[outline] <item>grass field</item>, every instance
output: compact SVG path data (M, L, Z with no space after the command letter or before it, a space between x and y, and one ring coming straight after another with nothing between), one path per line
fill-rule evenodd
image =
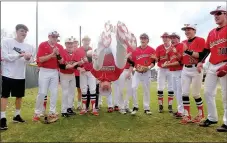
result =
M39 122L37 123L32 122L32 118L34 110L35 101L37 93L37 88L26 90L26 96L24 99L22 110L22 116L27 122L23 124L16 124L11 122L15 110L14 103L14 99L10 98L7 110L8 125L9 129L6 131L1 132L1 141L4 142L227 142L227 133L220 133L216 132L216 128L222 124L223 109L220 91L218 88L218 94L216 99L219 116L219 124L208 128L202 128L195 124L181 125L178 120L173 118L172 115L167 112L167 106L164 107L166 111L162 114L158 112L156 89L156 83L151 84L151 109L153 113L152 115L144 115L142 107L142 88L140 87L138 91L138 94L140 106L140 110L136 116L126 115L122 115L118 112L110 113L105 112L107 107L105 97L104 100L104 104L100 112L100 116L96 117L91 115L81 116L77 115L69 118L60 118L60 120L55 123L46 125ZM197 110L194 100L191 98L192 115L196 116ZM60 112L61 99L60 96L61 92L59 88L58 108L58 112ZM176 109L176 102L174 99L174 109ZM167 102L167 99L165 95L165 106Z

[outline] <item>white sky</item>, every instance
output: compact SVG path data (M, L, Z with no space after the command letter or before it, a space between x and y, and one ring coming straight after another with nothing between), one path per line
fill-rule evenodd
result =
M47 40L47 35L50 30L57 30L60 34L61 38L60 39L62 44L64 44L64 39L68 37L73 36L79 39L79 26L82 25L82 37L85 35L89 35L92 40L92 45L96 46L97 40L97 36L100 34L105 22L109 20L114 24L119 20L125 23L128 27L128 29L136 35L137 39L141 33L147 33L150 37L150 46L155 48L162 43L160 36L163 32L176 32L180 34L183 41L185 38L184 33L180 30L183 25L187 23L194 23L198 24L197 35L206 38L210 30L216 26L213 19L213 17L208 13L219 5L226 5L225 2L39 2L39 16L38 20L39 24L38 39L38 43ZM27 41L29 44L36 45L36 2L1 2L1 28L4 28L8 33L12 33L15 29L16 24L22 23L28 26L29 30Z

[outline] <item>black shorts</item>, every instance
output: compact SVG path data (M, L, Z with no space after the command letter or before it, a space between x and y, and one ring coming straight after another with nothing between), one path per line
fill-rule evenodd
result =
M5 98L6 98L10 97L11 94L11 97L24 97L25 95L25 79L14 79L2 76L2 96L0 97Z
M76 87L79 88L80 88L80 76L75 76L76 82Z

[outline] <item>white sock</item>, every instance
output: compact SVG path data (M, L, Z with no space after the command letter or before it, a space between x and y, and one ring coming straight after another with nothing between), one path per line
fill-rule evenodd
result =
M17 109L16 109L15 114L15 116L20 115L20 108L19 110Z
M1 112L1 118L6 118L6 112Z

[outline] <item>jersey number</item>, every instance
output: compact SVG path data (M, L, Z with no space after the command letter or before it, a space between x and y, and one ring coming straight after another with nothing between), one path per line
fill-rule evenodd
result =
M225 48L219 48L218 50L218 54L221 55L227 55L227 47Z

